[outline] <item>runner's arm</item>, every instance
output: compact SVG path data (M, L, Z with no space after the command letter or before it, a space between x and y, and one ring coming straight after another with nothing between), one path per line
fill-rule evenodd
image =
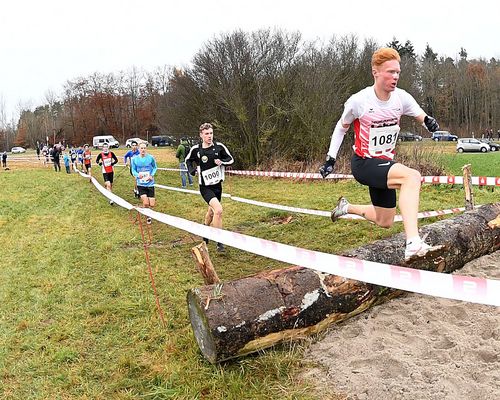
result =
M115 156L114 152L111 152L112 158L112 166L113 166L118 163L118 159L116 155Z
M349 128L350 124L343 124L341 119L337 123L335 128L332 134L329 149L327 155L335 159L336 159L339 150L343 141L344 137L347 132Z
M151 164L153 168L150 175L153 176L155 175L157 171L157 166L156 161L153 156L152 159L152 160Z
M415 119L425 127L431 133L436 131L439 130L439 125L436 120L436 119L424 113L416 117Z
M134 177L139 178L139 174L137 170L136 166L134 162L134 158L131 158L131 170L132 174Z
M101 157L101 153L99 153L96 159L96 164L99 164L100 166Z
M230 153L226 146L221 143L222 150L220 159L223 165L230 165L234 163L234 159Z
M197 145L192 147L191 148L188 154L185 159L185 163L188 170L188 173L193 176L196 174L196 170L197 155L196 157L198 147ZM196 149L196 151L192 150Z

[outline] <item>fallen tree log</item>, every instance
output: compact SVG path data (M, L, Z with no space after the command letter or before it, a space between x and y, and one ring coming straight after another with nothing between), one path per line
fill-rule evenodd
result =
M402 293L402 291L366 283L295 266L289 268L267 272L217 285L210 285L190 290L187 296L189 314L195 337L204 356L213 363L237 357L272 346L285 340L300 339L323 330L333 323L342 321L365 310L373 305L381 303ZM449 272L461 268L469 261L500 249L500 227L487 225L500 215L500 203L484 206L474 211L428 225L420 230L427 235L427 242L434 245L443 244L448 249L438 263L419 258L409 266L413 268ZM396 265L402 265L405 238L403 234L398 234L386 239L377 241L345 253L341 255L372 261Z

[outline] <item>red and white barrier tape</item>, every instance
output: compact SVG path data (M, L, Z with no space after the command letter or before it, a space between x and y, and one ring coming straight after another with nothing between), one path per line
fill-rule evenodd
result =
M296 213L319 216L331 218L331 211L315 210L295 207L265 202L243 198L224 193L223 192L222 197L230 198L231 200L248 204L274 209ZM465 207L457 208L443 210L419 212L416 218L421 219L445 215L459 213L465 211ZM155 187L163 189L199 195L199 191L192 190L172 187L159 184L155 184ZM365 220L363 217L352 214L348 214L341 217L342 219ZM404 221L401 215L396 215L394 219L395 223Z
M459 176L422 176L422 182L426 183L435 184L463 184L463 177ZM471 176L472 185L481 186L500 186L500 177Z
M250 176L272 177L302 179L323 179L319 173L302 173L286 172L262 171L226 170L226 173L235 175ZM422 176L422 183L439 184L463 184L463 177L457 176ZM473 176L472 179L472 184L482 186L500 186L500 177L495 177ZM353 179L353 175L339 174L331 174L325 179ZM174 170L172 169L164 169L167 170Z
M236 175L252 176L273 177L285 178L302 179L323 179L319 173L287 172L265 171L254 171L232 170L226 170L226 173ZM331 174L326 177L326 179L354 179L353 175L343 174Z
M496 280L457 275L452 275L385 264L378 263L309 250L204 225L148 209L134 206L103 188L95 178L90 178L101 193L117 204L129 210L134 209L147 216L161 222L196 235L275 260L323 272L382 286L434 296L496 306L500 306L500 281ZM79 172L83 176L89 178L89 176Z

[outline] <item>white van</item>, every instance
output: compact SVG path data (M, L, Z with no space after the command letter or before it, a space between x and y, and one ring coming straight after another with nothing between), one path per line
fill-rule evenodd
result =
M101 148L104 144L108 144L110 148L111 147L115 147L118 148L119 146L119 142L111 135L103 135L101 136L94 136L93 139L93 147L96 148Z

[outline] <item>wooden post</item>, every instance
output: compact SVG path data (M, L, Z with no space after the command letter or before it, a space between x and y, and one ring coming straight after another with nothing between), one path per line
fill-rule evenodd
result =
M474 209L474 204L473 189L471 175L471 164L467 164L462 167L463 175L463 181L465 193L465 208L468 212L469 211Z
M208 253L208 249L205 242L203 242L196 246L191 249L192 255L194 259L198 269L202 275L206 285L210 285L221 282L215 270Z

